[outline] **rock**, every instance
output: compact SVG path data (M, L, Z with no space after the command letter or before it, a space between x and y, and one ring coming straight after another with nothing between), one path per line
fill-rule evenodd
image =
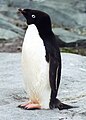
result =
M41 10L47 12L50 16L52 20L52 22L55 28L53 30L56 35L57 40L58 39L58 43L60 47L67 46L65 47L72 46L76 46L76 42L78 45L84 47L85 47L84 40L85 42L86 34L86 11L85 9L86 1L82 0L81 1L79 0L74 1L68 0L63 1L51 0L20 0L1 0L0 3L0 28L7 30L11 32L12 32L13 36L15 36L13 40L17 37L17 38L19 37L23 38L24 36L25 31L23 29L25 26L25 20L23 16L18 14L17 13L17 9L20 8L29 8ZM2 38L2 35L0 38L5 39L9 39L11 38L7 36L6 34L7 38L5 37ZM3 34L3 30L1 31L2 33L0 34ZM78 40L79 40L79 44L78 44ZM59 39L57 38L59 37Z
M74 42L78 40L82 40L86 38L86 36L80 35L76 33L66 30L65 30L62 28L55 28L54 27L53 32L60 37L63 41L67 43L72 42Z
M56 35L56 38L58 42L58 45L61 47L77 47L86 48L86 37L82 35L78 35L77 33L71 32L67 30L65 30L61 28L54 28L53 31Z
M82 40L78 40L76 41L77 47L80 46L78 47L86 48L86 39Z
M24 35L24 30L21 28L21 24L23 24L23 22L18 20L19 18L17 14L17 9L16 8L14 9L15 8L10 8L4 5L3 4L0 10L0 40L1 38L4 39L8 40L8 41L12 39L13 40L20 37L21 39ZM18 27L19 25L20 27Z
M24 31L18 27L11 23L2 19L0 19L0 28L3 28L11 31L23 36L24 35Z
M10 42L11 40L11 42L16 40L17 39L25 37L24 36L24 30L19 27L16 26L16 24L12 18L7 17L3 15L0 15L0 43L2 40L2 43L4 38L7 42Z
M11 40L10 42L8 41L7 43L7 40L3 39L1 43L0 44L0 52L8 52L12 53L17 52L21 52L22 48L22 39ZM1 41L1 40L0 39L0 41Z
M9 30L8 30L1 28L0 29L0 39L11 40L12 38L12 41L15 37L15 39L19 37L20 37L20 35L16 33Z

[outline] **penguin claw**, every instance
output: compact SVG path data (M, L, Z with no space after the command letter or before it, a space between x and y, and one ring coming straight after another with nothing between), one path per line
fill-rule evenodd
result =
M24 108L29 104L31 103L28 103L19 105L17 106L20 108L26 109Z
M23 108L24 110L24 106L20 105L18 105L19 108Z
M23 108L26 110L40 110L40 108Z

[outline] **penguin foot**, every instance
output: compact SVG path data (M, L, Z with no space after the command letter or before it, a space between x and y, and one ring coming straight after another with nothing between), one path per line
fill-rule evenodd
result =
M32 103L28 103L20 105L17 107L27 110L31 110L40 109L42 107L38 104L34 103L30 102Z
M55 107L59 109L59 110L68 109L75 108L73 106L62 103L60 100L56 99L55 103Z
M76 107L72 106L62 103L59 99L56 99L54 102L50 101L50 105L49 103L50 109L58 108L59 110L68 109L74 108Z

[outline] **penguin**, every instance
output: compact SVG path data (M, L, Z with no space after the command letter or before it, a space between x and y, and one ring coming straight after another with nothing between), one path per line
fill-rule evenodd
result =
M19 105L18 107L28 110L41 109L53 109L58 108L59 110L72 108L72 106L62 103L57 97L59 87L61 76L61 56L58 44L54 34L52 31L51 21L50 16L46 13L38 10L26 9L18 9L19 12L22 13L25 18L28 26L24 39L22 49L22 71L25 85L25 89L28 97L29 99L27 103Z

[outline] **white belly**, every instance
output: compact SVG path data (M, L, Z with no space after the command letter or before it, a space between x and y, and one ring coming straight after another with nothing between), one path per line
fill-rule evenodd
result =
M35 102L36 101L40 103L43 108L47 108L49 107L50 93L49 76L49 64L46 62L45 57L45 48L43 42L43 41L39 36L38 31L35 25L30 25L27 30L26 33L23 45L22 52L22 64L24 80L25 84L25 88L28 96L31 100Z

